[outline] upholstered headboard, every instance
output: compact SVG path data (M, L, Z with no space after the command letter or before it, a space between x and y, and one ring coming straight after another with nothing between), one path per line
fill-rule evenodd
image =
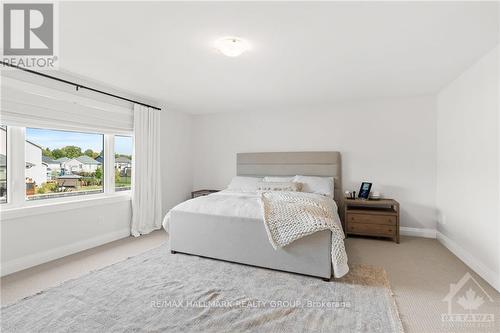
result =
M328 176L334 178L335 188L334 198L339 208L339 214L342 218L343 194L341 180L341 156L339 152L331 151L323 152L271 152L249 153L237 153L237 175L242 176L293 176L297 175L318 176Z

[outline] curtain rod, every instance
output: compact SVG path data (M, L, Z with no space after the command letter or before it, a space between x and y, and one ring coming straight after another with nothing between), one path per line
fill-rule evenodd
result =
M119 99L151 108L158 110L162 109L151 105L150 105L137 101L133 100L117 95L86 86L78 83L66 80L46 74L25 68L15 65L2 61L0 61L3 65L14 68L33 74L71 85L75 86L77 91L81 88L81 89L85 89L91 91L105 95Z

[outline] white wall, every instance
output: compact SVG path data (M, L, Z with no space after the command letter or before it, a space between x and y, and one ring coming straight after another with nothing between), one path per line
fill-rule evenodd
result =
M437 100L437 204L441 217L438 226L439 236L449 248L491 284L500 290L500 235L499 204L500 200L499 145L499 47L497 46L439 93Z
M129 199L121 198L119 201L113 200L99 199L87 204L75 203L61 205L57 207L29 208L24 210L21 217L17 212L2 212L0 235L1 239L1 276L52 260L128 236L130 234L131 204Z
M164 214L171 208L177 204L189 198L193 186L192 163L192 116L181 112L178 112L167 107L162 110L161 119L161 144L162 186L163 190L162 197L162 206Z
M361 181L368 180L374 183L374 189L401 202L401 224L405 227L435 229L435 193L436 175L435 164L436 154L435 101L433 97L412 98L371 101L342 104L322 109L310 109L294 112L263 110L253 113L225 113L193 116L193 169L195 189L208 188L220 189L225 187L236 172L236 152L339 150L342 155L343 188L358 190Z

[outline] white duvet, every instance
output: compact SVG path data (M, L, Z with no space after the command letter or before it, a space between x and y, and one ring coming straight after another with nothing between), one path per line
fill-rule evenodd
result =
M230 217L241 217L263 219L263 214L260 202L260 195L256 192L243 192L227 190L224 190L219 192L185 201L176 206L168 213L166 215L163 221L163 227L168 233L168 227L171 211L181 211L197 213Z
M241 217L263 219L263 211L260 197L262 192L244 192L228 190L224 190L210 195L196 198L180 203L169 211L164 218L163 223L164 229L168 232L169 228L170 212L175 210L180 211L199 213L211 215L216 215L230 217ZM304 193L304 195L314 198L318 198L325 199L320 195L312 193ZM337 213L334 214L335 223L340 225L340 219ZM332 199L334 212L338 211L334 200Z

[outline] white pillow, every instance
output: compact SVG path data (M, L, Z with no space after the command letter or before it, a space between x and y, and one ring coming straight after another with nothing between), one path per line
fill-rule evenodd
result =
M294 178L293 176L283 177L279 177L267 176L263 178L263 182L292 182Z
M235 176L231 181L231 182L228 186L228 190L233 190L247 192L257 191L257 184L262 181L262 178L252 177Z
M301 190L301 183L293 182L274 182L264 181L258 183L258 190L263 191L290 191L297 192Z
M302 191L304 192L320 194L326 196L333 198L334 194L334 181L333 177L326 177L308 176L304 176L298 175L294 177L293 181L296 182L302 183Z

